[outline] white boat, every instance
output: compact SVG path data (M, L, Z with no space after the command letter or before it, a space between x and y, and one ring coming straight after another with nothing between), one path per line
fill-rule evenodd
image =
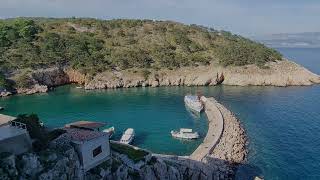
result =
M76 86L76 89L82 89L84 87L80 86Z
M193 132L193 130L191 129L184 128L180 128L180 131L176 131L172 130L171 133L172 136L176 138L187 139L195 139L199 138L199 134L197 132Z
M200 100L199 96L186 95L184 98L184 101L186 105L187 106L192 110L196 111L197 112L201 112L203 109L203 105L201 101Z
M102 131L109 134L109 138L111 138L115 132L115 129L112 125L112 127L105 129Z
M130 144L133 140L135 135L134 129L130 128L128 128L124 133L121 138L120 141L120 143L126 144Z

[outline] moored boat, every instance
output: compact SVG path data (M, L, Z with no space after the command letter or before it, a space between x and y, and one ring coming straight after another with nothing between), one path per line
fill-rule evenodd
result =
M200 102L200 97L198 96L187 95L184 97L184 101L186 105L187 106L192 110L196 111L197 112L201 112L203 109L203 105L201 101Z
M109 138L111 138L115 132L115 129L112 125L112 127L105 129L102 131L109 134Z
M121 138L120 141L120 143L126 144L130 144L133 140L135 135L134 129L130 128L128 128L124 133Z
M176 138L185 139L195 139L199 138L199 134L197 132L193 132L193 130L191 129L184 128L180 128L180 131L176 131L172 130L171 133L172 136Z

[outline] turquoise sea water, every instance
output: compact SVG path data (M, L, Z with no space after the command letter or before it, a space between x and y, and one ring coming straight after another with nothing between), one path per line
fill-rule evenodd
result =
M170 130L185 127L193 128L204 137L208 128L205 114L198 118L186 110L183 101L183 96L187 93L199 91L208 96L213 96L221 102L238 116L246 130L250 142L248 163L240 168L237 175L237 179L246 179L250 175L261 175L268 179L320 179L320 85L315 86L282 88L276 87L245 87L229 86L207 87L172 87L150 88L139 88L108 90L87 91L70 86L59 87L47 94L40 94L28 96L16 96L0 99L0 105L7 109L1 113L15 115L22 113L37 113L47 126L58 127L75 120L92 120L106 122L110 125L115 126L117 133L115 137L117 140L121 135L122 131L129 127L135 128L137 135L134 145L146 148L158 153L167 153L183 155L191 153L203 139L196 141L181 141L170 138ZM314 72L320 74L320 49L279 49L283 54L308 68Z

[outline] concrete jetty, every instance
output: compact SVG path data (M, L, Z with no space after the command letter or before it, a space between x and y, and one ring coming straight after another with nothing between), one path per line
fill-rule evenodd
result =
M209 126L208 131L206 136L202 144L200 144L196 150L190 155L190 159L198 161L202 161L204 157L205 157L210 154L211 154L216 145L218 144L223 132L224 126L224 120L222 115L219 109L216 105L216 100L213 98L207 98L203 96L202 95L201 100L204 104L205 108L205 112L209 123L208 128Z
M201 101L204 103L205 111L209 125L207 134L203 141L193 153L189 156L166 155L162 154L154 154L152 155L168 162L179 164L183 166L187 166L191 169L200 169L206 175L206 179L233 179L237 165L244 162L247 154L246 143L247 142L245 132L240 122L233 113L213 98L201 97Z

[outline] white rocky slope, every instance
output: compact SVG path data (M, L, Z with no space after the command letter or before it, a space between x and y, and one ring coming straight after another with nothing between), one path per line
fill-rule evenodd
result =
M221 76L222 72L225 78L222 84L243 86L250 85L256 85L267 86L265 85L280 86L307 85L311 85L316 83L320 83L320 76L313 73L301 66L293 62L286 60L273 62L267 64L265 69L260 68L255 65L223 67L215 63L208 66L186 67L173 70L164 69L154 72L150 72L150 75L146 78L140 72L135 73L126 71L120 72L105 72L97 75L91 80L86 82L86 89L93 89L114 88L125 87L148 86L156 87L157 86L193 86L216 85L217 75Z
M55 67L56 68L41 69L29 74L34 84L29 88L17 89L17 93L31 94L41 92L46 92L51 87L74 83L83 84L86 89L97 89L129 87L150 86L154 87L163 86L200 86L217 85L217 76L225 75L222 84L229 85L248 86L246 85L269 86L299 86L316 84L320 83L320 76L313 73L301 66L291 61L285 59L281 61L267 63L265 68L260 68L255 65L237 66L233 66L223 67L218 64L213 62L209 66L186 67L171 70L167 69L155 70L132 69L128 70L110 71L99 73L92 77L87 76L75 70L67 68L64 69Z

